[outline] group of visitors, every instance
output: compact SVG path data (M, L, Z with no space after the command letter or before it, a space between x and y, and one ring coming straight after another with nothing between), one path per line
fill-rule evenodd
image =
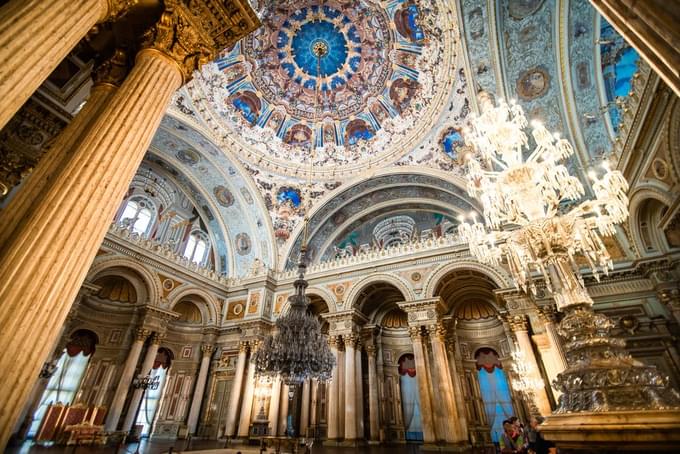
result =
M554 446L554 444L544 439L540 431L539 425L544 421L544 417L538 416L532 417L528 428L515 416L513 416L503 422L503 433L499 440L501 454L517 454L521 453L532 454L548 454Z

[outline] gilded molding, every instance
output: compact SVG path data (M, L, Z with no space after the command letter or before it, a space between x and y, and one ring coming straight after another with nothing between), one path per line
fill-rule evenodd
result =
M130 9L138 3L138 0L106 0L108 7L106 13L105 20L117 20L123 17Z

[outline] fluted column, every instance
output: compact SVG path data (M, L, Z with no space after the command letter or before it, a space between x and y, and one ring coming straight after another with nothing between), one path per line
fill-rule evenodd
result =
M225 430L225 437L232 437L236 435L236 423L240 399L242 392L242 387L245 369L248 344L247 342L240 342L239 347L239 353L236 366L236 370L228 404L227 419Z
M144 329L137 329L135 332L135 337L125 363L111 404L106 418L105 427L105 431L114 431L116 430L133 377L140 356L144 341L150 332Z
M352 441L356 440L357 436L356 409L356 391L355 350L358 338L353 335L343 336L345 347L345 394L344 415L345 413L344 435L345 441Z
M248 437L251 420L255 382L255 363L253 359L257 346L254 342L251 346L251 352L245 384L245 390L243 396L243 400L241 408L240 419L238 433L238 437Z
M409 327L409 334L411 338L416 366L416 376L419 392L423 431L423 438L425 443L436 443L436 437L434 427L434 422L427 370L425 360L425 354L420 331L420 327Z
M81 136L85 135L94 121L99 115L123 82L128 72L127 55L121 50L116 50L112 57L93 69L93 85L86 103L74 118L59 134L51 144L46 145L47 150L36 166L10 201L5 209L0 212L0 244L5 244L11 237L19 222L27 216L27 212L33 209L33 205L43 197L43 191L47 189L51 181L58 172L62 164L67 162L73 147Z
M159 346L162 336L154 332L151 337L140 371L140 375L145 375L150 374L157 356ZM132 395L122 429L125 431L130 431L135 422L134 419L137 415L137 410L141 401L143 389L135 389Z
M12 0L0 8L0 59L3 63L0 67L0 129L6 125L9 120L43 82L49 75L96 23L121 13L135 1L125 0Z
M0 247L0 341L5 353L0 359L0 375L5 380L0 395L4 407L0 417L0 445L4 444L29 394L33 379L38 372L99 247L115 212L150 143L172 95L197 65L213 55L204 55L205 44L196 41L203 36L178 16L191 12L179 3L170 11L164 12L160 22L146 34L143 48L137 55L135 65L123 84L90 127L72 148L69 159L62 164L39 200L18 224L11 238ZM26 351L23 339L31 332L40 334L32 339L32 348ZM178 38L183 45L175 45Z
M427 326L433 355L434 376L433 381L435 382L439 397L437 400L441 409L446 423L443 437L447 442L452 443L467 441L467 434L461 433L460 426L457 422L459 413L456 402L454 398L453 384L444 343L446 333L442 323Z
M659 0L590 0L592 4L625 39L650 65L669 86L680 96L680 74L678 70L680 66L680 31L677 26L680 16L677 1Z
M208 371L213 350L213 346L209 344L205 344L201 346L202 356L198 375L195 387L189 414L187 420L188 434L193 435L196 429L200 410L206 383L208 375Z
M310 396L310 382L308 378L303 382L302 389L301 401L300 418L300 427L299 434L302 438L308 436L309 422Z
M379 441L379 422L378 395L376 365L376 349L374 345L367 345L366 349L368 361L367 366L368 366L369 406L369 423L370 441L377 442Z
M357 343L357 347L355 351L355 368L356 408L356 414L357 438L361 439L364 438L364 421L363 404L364 400L363 391L363 377L361 355L361 345Z
M527 321L525 315L518 315L510 318L510 325L517 341L518 347L524 354L525 360L529 363L531 368L534 370L536 375L540 377L540 370L536 359L531 341L529 337ZM552 411L545 387L535 390L536 404L541 415L549 415Z
M466 439L468 439L467 410L466 407L465 398L463 394L461 380L458 371L459 364L457 362L455 352L455 343L453 339L454 334L450 333L445 342L446 349L449 362L449 369L453 387L454 398L457 410L457 422L459 433Z
M272 384L272 393L270 399L270 403L268 417L269 424L270 428L269 433L270 436L277 436L278 432L278 421L280 405L282 383L279 376L276 376Z
M328 421L327 436L329 440L337 440L339 436L338 427L338 399L339 395L338 376L338 351L337 346L338 340L337 336L329 336L329 343L330 348L335 360L335 364L333 368L331 380L328 385L327 401L328 409Z

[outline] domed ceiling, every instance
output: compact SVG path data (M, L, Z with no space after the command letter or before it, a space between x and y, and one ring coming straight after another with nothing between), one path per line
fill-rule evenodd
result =
M436 1L427 3L408 1L374 2L367 0L330 0L322 3L300 0L275 2L261 12L262 27L232 48L222 53L214 63L205 67L201 78L191 85L192 97L203 117L221 137L224 145L235 150L247 163L282 175L297 176L309 172L311 159L315 180L332 180L359 173L368 167L387 165L408 154L430 131L443 110L455 79L453 34L449 33L451 26L443 27L448 17Z

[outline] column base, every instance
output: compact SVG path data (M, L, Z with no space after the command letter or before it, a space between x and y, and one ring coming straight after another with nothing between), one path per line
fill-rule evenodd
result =
M345 439L338 444L338 446L345 447L356 447L363 446L366 444L365 440L361 439L357 439L351 440Z
M327 440L323 440L322 445L323 446L331 447L335 447L340 446L341 441L337 439L325 439Z
M555 443L562 453L577 452L595 452L602 453L619 451L647 453L658 451L677 451L680 441L680 408L670 410L645 410L598 412L587 412L552 415L547 417L545 422L540 427L545 438Z

